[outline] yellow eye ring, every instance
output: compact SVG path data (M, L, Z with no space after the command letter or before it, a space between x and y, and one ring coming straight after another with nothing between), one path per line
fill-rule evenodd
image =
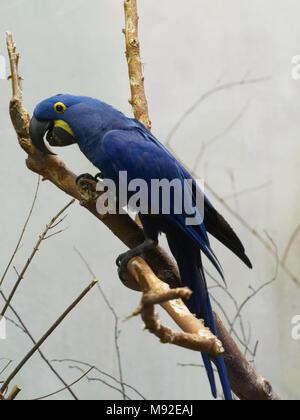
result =
M60 102L56 103L54 106L55 112L59 113L60 114L61 114L68 108L65 106L66 105Z

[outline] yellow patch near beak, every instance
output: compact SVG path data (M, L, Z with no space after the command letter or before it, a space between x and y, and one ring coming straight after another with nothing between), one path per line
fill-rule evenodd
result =
M69 124L62 120L55 120L54 122L54 126L57 127L61 128L67 132L75 138L75 136L70 126L69 125Z

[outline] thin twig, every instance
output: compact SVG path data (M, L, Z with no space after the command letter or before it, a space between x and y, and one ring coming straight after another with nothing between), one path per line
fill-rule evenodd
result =
M100 373L100 374L109 378L115 382L121 385L121 384L120 380L119 380L110 374L107 373L93 365L86 362L76 360L72 359L64 359L60 360L52 360L53 363L73 363L80 364L86 367L93 367L96 372ZM144 400L146 400L146 399L137 389L130 385L124 382L123 385L129 389L133 390L134 392Z
M269 181L259 186L255 187L248 188L222 197L222 199L227 201L228 200L235 198L251 193L257 192L266 188L272 184L272 181Z
M12 390L7 398L7 401L14 400L15 400L15 399L21 391L21 389L17 386L15 386Z
M230 123L227 127L218 134L212 137L211 139L204 143L202 143L201 148L196 158L195 163L193 169L193 171L197 171L197 169L203 156L203 155L207 148L217 141L229 134L233 129L241 120L245 114L249 106L249 100L239 113Z
M252 351L249 347L246 336L242 317L240 314L239 316L241 332L243 337L241 338L238 333L235 329L232 324L232 321L230 321L229 317L222 304L212 295L211 294L211 298L214 303L219 307L230 328L232 328L232 332L231 333L235 336L238 341L245 349L245 351L249 351L249 352L252 356ZM235 310L238 311L239 309L239 305L237 301L227 288L218 282L218 280L213 277L210 273L206 271L206 273L215 283L217 288L221 290L227 295L234 305L235 306Z
M21 272L13 289L7 300L7 302L1 314L2 318L4 316L17 290L23 278L33 259L38 251L41 244L45 239L46 238L49 231L53 225L57 220L75 201L73 198L70 203L63 208L50 222L46 227L46 228L40 237L33 250L22 271Z
M9 308L12 312L18 321L20 325L16 324L16 326L22 330L29 338L33 344L34 345L38 344L37 343L21 317L12 305L10 303ZM44 354L41 349L38 349L38 354L39 352L40 356L60 382L67 388L67 384L61 376L52 365L49 361ZM78 400L78 398L75 394L71 389L67 389L75 400ZM0 291L0 295L1 295L5 302L7 302L7 299L2 291ZM17 271L17 275L19 278L19 275Z
M239 87L254 84L260 83L271 80L271 77L261 77L259 78L248 79L244 79L235 82L225 83L215 87L201 95L194 104L187 109L183 114L178 121L171 130L166 140L166 147L170 146L171 141L174 135L187 117L197 109L197 107L209 98L217 93L235 88L235 87Z
M86 379L90 382L99 382L112 389L122 394L123 397L123 390L116 387L108 383L102 379L100 378L90 377L86 376ZM76 369L82 372L84 370L77 366L70 366L70 369ZM131 400L131 399L125 392L125 400Z
M90 291L97 283L98 281L95 279L80 295L67 309L37 343L28 353L14 370L5 382L1 388L0 391L3 394L8 387L13 378L15 377L27 362L50 336L64 320L69 314L81 301Z
M282 264L285 264L287 260L288 256L293 245L300 232L300 226L298 226L295 230L290 239L283 256L282 260Z
M117 357L119 374L120 382L123 393L123 398L125 401L125 390L123 382L123 371L122 366L121 353L119 343L119 338L120 334L119 327L119 318L114 308L107 297L102 288L98 282L98 289L108 308L112 314L115 322L114 329L114 337L116 353ZM96 277L91 267L80 251L76 248L73 248L78 255L82 261L93 278Z
M1 370L0 375L2 375L13 362L12 360L9 360L3 369Z
M45 241L64 232L70 228L68 227L63 229L62 229L50 235L45 237L44 239Z
M12 82L13 98L16 99L20 99L22 102L22 85L21 81L22 79L19 74L18 68L19 60L20 57L16 50L16 45L14 41L11 33L7 32L7 47L10 59L11 77Z
M73 386L80 382L83 379L95 368L93 367L90 368L90 369L79 378L71 384L59 390L45 396L33 399L35 401L46 399L56 395L71 388Z
M27 227L32 215L36 202L40 185L40 176L38 176L38 181L33 201L27 218L23 228L16 247L8 264L0 281L0 287L1 287L6 276L10 268L19 249Z
M236 321L244 308L249 302L251 300L259 293L265 288L269 286L271 284L275 282L278 276L279 266L279 260L278 251L275 243L268 233L266 232L265 232L268 238L275 248L275 252L277 256L276 263L275 273L273 278L270 281L266 282L256 289L252 289L253 293L248 296L242 303L239 308L231 324L230 333L231 333Z

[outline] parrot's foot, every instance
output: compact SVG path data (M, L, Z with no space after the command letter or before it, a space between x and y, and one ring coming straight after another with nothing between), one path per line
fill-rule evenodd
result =
M138 256L143 258L146 259L146 255L148 251L152 249L157 247L158 243L159 242L153 241L155 240L146 239L144 243L143 243L137 247L127 252L122 254L117 258L116 263L118 267L118 272L121 280L123 281L122 278L122 274L127 268L127 266L131 259Z
M99 193L96 188L97 184L101 178L103 180L101 172L94 177L92 175L88 174L84 174L79 176L76 180L76 184L81 197L81 201L80 203L81 205L85 205L90 201L94 201L98 199L99 195Z
M96 175L97 176L92 176L91 174L87 173L81 175L77 177L76 182L77 186L79 184L82 179L91 180L92 180L98 183L99 179L103 179L102 173L101 172Z

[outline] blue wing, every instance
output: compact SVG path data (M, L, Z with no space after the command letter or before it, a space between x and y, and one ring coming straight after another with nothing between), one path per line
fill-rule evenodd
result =
M128 176L128 182L135 179L144 179L149 186L152 179L166 179L170 181L177 179L181 181L183 189L185 181L192 178L179 162L157 141L157 144L140 129L131 129L129 130L113 130L107 133L102 140L101 151L98 155L101 159L98 164L105 176L116 180L117 182L120 171L126 171ZM202 215L196 206L194 216L199 224L191 226L186 224L186 218L191 216L183 212L180 214L173 214L165 215L173 224L187 235L197 244L223 277L222 269L216 257L211 249ZM185 190L185 194L190 194L189 198L191 203L196 204L191 187L190 191ZM151 196L149 193L149 205L151 202ZM204 197L203 191L199 193ZM192 180L195 186L196 181Z
M226 220L216 210L205 195L204 196L204 202L205 226L206 230L236 255L251 269L253 265L245 253L245 249L242 243ZM164 145L160 143L150 131L146 129L146 127L138 121L134 119L144 139L150 141L162 150L172 159L173 159L180 168L183 174L186 179L193 179L193 186L198 194L205 194L201 191L199 191L199 186L182 164L172 155Z

